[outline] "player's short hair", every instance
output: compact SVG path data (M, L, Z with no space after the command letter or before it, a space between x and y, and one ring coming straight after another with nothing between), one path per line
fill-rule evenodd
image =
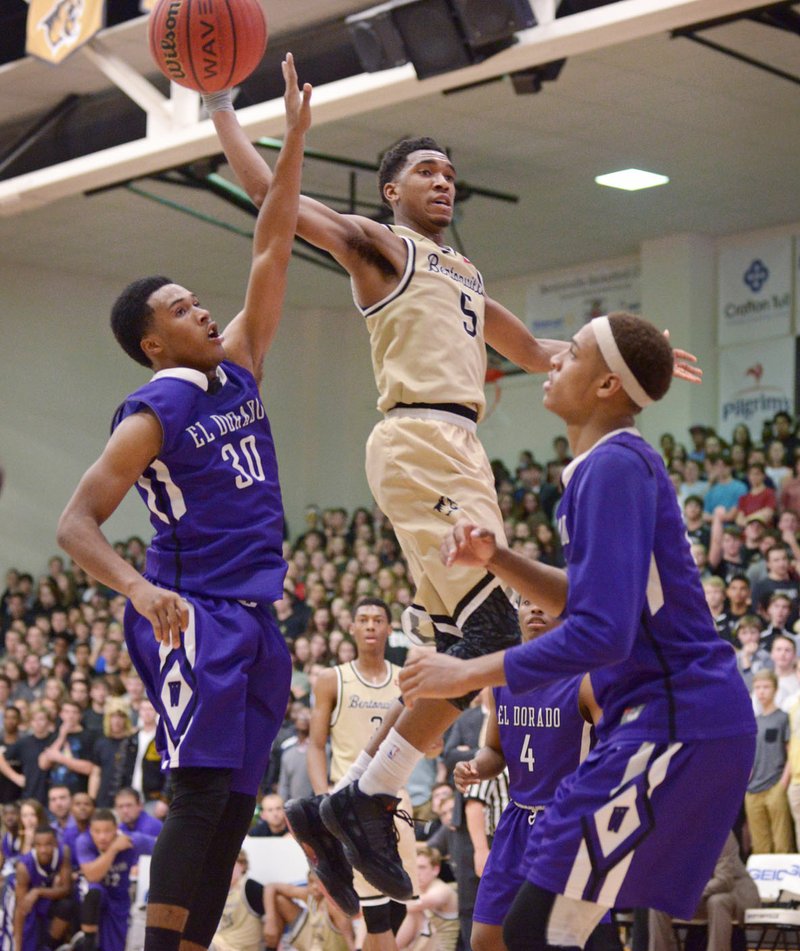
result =
M138 790L130 786L123 786L115 793L115 800L121 796L128 796L133 798L138 803L142 803L142 797Z
M625 312L613 312L607 316L617 346L623 359L646 394L654 401L660 400L668 392L673 376L674 357L671 346L662 333L650 322L638 316Z
M110 822L116 826L117 824L117 819L113 811L107 808L99 808L94 811L89 822L92 824L99 822Z
M148 302L151 295L165 285L174 283L171 279L162 275L156 275L138 279L129 284L120 294L112 306L110 322L115 337L122 348L136 362L150 369L151 364L141 348L141 340L149 329L153 311Z
M355 606L353 614L354 618L360 608L367 606L375 606L380 608L384 611L387 621L390 625L392 620L390 608L385 601L377 597L368 596L359 599Z
M51 826L47 825L40 825L35 829L34 836L45 835L49 835L56 839L56 832Z
M414 152L421 150L427 150L436 151L446 155L445 150L432 138L426 136L401 140L383 155L378 173L378 184L381 201L387 204L384 194L385 185L393 180L405 164L407 157Z

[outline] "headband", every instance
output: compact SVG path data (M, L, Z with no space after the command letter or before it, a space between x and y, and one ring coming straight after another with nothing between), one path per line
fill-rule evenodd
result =
M600 316L591 320L590 325L594 332L599 349L610 370L619 376L624 390L637 406L642 408L653 402L636 378L622 355L615 340L608 316Z

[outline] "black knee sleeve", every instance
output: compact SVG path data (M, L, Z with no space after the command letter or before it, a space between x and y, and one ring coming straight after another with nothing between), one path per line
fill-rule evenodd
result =
M196 893L189 907L189 917L183 933L184 938L202 947L208 947L218 926L229 890L232 872L243 841L254 815L256 800L254 795L231 792L207 853L207 858L202 871L202 886Z
M103 896L100 890L90 888L86 895L83 899L81 905L81 924L95 926L99 925Z
M503 938L508 951L547 951L550 947L547 942L547 924L556 897L554 893L545 890L529 882L525 882L520 888L503 924Z

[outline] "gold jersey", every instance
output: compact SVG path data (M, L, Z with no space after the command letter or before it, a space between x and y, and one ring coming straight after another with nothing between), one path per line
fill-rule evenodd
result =
M399 404L457 404L471 408L481 418L485 405L484 385L487 359L484 337L484 286L481 274L469 260L451 248L439 246L433 241L405 227L393 226L391 230L402 238L407 248L406 266L399 284L387 297L367 308L358 308L365 318L370 336L373 369L379 393L378 408L384 414Z
M400 668L386 660L386 677L378 684L369 683L359 675L356 660L333 668L337 676L337 701L331 715L330 728L331 755L330 774L331 781L336 784L364 749L372 735L381 724L386 713L400 694L398 679Z

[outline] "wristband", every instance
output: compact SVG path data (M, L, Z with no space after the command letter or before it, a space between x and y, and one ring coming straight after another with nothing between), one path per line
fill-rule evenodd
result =
M229 88L218 92L202 94L202 100L207 111L211 116L214 112L223 111L234 111L232 96L232 92Z

